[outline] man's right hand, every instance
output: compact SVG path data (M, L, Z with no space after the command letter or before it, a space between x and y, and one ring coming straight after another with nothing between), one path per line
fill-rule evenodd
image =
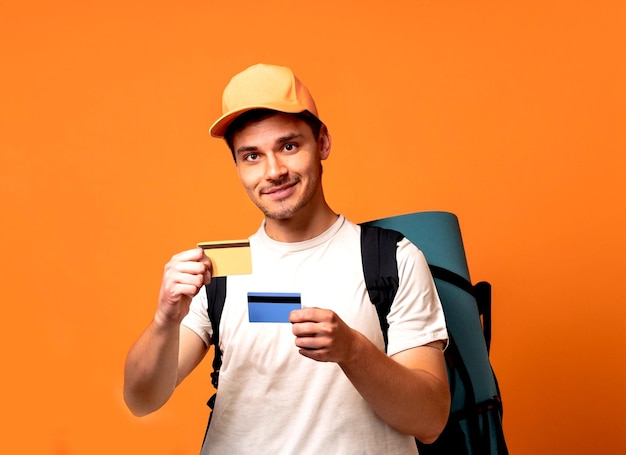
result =
M184 251L173 256L165 267L159 297L158 307L155 316L155 322L161 326L172 324L178 325L189 311L189 307L192 299L199 291L203 285L208 285L211 279L212 269L211 261L200 247L190 250Z

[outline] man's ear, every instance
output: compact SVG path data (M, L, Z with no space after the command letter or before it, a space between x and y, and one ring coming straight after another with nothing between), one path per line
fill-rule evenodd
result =
M330 134L326 126L322 124L320 131L318 141L319 146L320 150L320 156L321 160L326 160L330 154L331 149L332 141Z

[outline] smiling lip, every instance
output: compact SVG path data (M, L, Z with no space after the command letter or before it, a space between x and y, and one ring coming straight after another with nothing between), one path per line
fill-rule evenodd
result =
M283 199L287 197L293 193L293 189L296 183L297 182L292 182L287 184L281 185L277 187L273 187L260 192L264 195L276 200Z

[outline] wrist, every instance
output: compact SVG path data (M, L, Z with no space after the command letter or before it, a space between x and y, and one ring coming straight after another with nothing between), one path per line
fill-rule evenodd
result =
M152 324L155 329L159 331L166 332L172 330L178 330L181 321L173 318L167 315L157 311L153 319Z
M352 337L344 361L341 362L341 366L344 367L349 368L357 364L361 361L367 361L368 357L367 351L369 346L374 347L374 346L363 334L356 330L352 330Z

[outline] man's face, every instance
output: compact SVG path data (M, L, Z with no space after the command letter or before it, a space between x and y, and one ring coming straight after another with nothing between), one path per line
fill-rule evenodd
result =
M278 113L260 120L250 123L233 136L233 146L239 176L249 196L267 218L280 220L289 219L306 208L311 215L319 205L324 203L321 185L321 160L326 159L330 151L330 139L324 127L318 139L314 137L310 127L302 120L290 115Z

